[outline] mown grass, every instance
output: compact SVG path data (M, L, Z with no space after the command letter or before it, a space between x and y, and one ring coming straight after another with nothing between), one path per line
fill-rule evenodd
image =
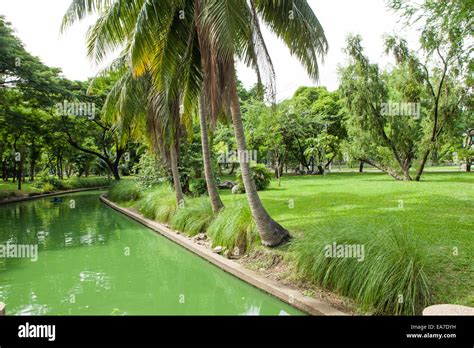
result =
M474 173L425 173L422 182L399 182L381 173L332 173L325 176L284 176L280 188L273 180L270 189L259 193L266 208L275 219L291 231L293 238L291 245L278 248L295 266L299 276L354 299L361 310L375 313L408 314L419 313L423 305L437 303L453 303L474 306L474 239L472 233L474 210ZM175 218L176 206L172 188L165 187L145 192L136 205L145 216L167 223L192 235L206 229L214 244L231 248L237 246L249 250L258 237L244 195L232 195L228 189L220 192L226 207L217 217L212 218L206 198L188 199L184 209L179 209ZM362 263L352 258L328 258L321 254L322 246L333 243L364 244L366 257Z
M259 193L266 208L273 217L291 231L294 241L302 240L307 235L320 234L325 231L332 233L343 229L347 230L355 236L370 233L375 237L382 238L391 231L399 231L415 237L422 244L423 252L427 257L425 271L431 283L432 303L453 303L474 306L474 239L472 235L474 208L474 173L425 173L421 182L402 182L396 181L386 175L377 173L334 173L324 176L288 176L283 178L281 188L273 181L270 189ZM222 197L225 204L245 199L244 195L233 195L223 190ZM279 248L286 252L284 247Z

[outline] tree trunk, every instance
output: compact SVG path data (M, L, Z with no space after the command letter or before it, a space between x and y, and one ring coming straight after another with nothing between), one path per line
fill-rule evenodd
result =
M402 169L404 177L404 180L406 181L410 181L413 179L410 176L409 172L410 166L408 165L402 168Z
M176 197L177 207L180 207L184 202L184 198L183 194L180 180L180 176L178 166L178 158L177 153L176 144L173 142L170 147L170 164L172 173L173 181Z
M213 175L212 168L210 148L209 141L206 114L207 116L206 109L205 99L203 94L201 94L199 108L200 106L200 113L199 117L200 121L201 136L203 159L203 165L207 188L213 212L217 214L224 206L219 194L217 185Z
M363 171L364 163L365 162L361 161L359 167L359 172L362 173Z
M263 206L257 192L255 184L251 174L250 164L246 160L246 156L240 156L240 167L242 172L242 176L247 198L253 218L255 222L260 235L263 246L276 246L290 238L289 232L279 224L271 218ZM238 151L242 154L246 152L246 145L244 131L241 114L234 67L232 67L229 77L230 107Z
M231 165L231 172L230 170L229 175L232 175L234 172L236 165L237 164L233 163Z
M391 176L397 180L402 181L405 179L401 176L396 171L389 167L384 167L384 166L377 163L368 159L364 159L364 162L374 167Z
M30 178L30 182L33 182L35 178L35 164L36 164L34 159L31 159L30 168L30 175L29 173Z
M21 156L20 159L18 167L18 190L21 190L22 178L22 162L23 158Z
M113 175L115 180L118 181L120 180L120 176L118 163L114 162L111 162L109 165L109 167Z
M425 165L430 153L430 150L428 149L423 156L419 166L416 173L415 179L416 181L420 181L422 174L424 170Z
M318 170L318 174L320 175L324 175L325 173L325 168L320 164L317 165Z

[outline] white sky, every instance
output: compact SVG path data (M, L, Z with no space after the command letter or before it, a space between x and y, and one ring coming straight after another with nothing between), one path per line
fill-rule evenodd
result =
M405 37L414 49L417 45L417 34L414 30L406 31L398 21L397 16L387 9L385 0L308 0L324 29L329 45L329 51L324 59L324 63L320 62L320 80L316 83L309 78L297 60L290 55L288 50L281 41L264 28L264 33L275 68L277 79L277 100L290 97L299 86L322 85L333 91L338 87L337 66L345 64L346 58L342 50L345 45L345 39L349 33L360 34L367 54L373 62L378 62L385 67L391 60L383 54L383 34L397 33ZM71 1L67 0L0 0L0 13L12 24L17 36L21 39L30 53L39 57L47 65L61 68L66 78L81 80L94 76L100 67L95 66L86 56L85 35L87 29L93 22L92 17L71 27L65 35L59 35L59 27L63 16ZM254 73L239 63L238 70L239 77L247 87L256 82Z

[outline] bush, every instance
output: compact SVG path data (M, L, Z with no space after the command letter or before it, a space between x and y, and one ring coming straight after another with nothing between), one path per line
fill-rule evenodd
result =
M65 180L61 180L53 176L47 175L41 175L39 179L32 184L33 187L41 189L44 191L44 185L49 184L48 189L55 188L52 190L67 190L85 188L103 187L110 186L112 181L110 179L103 177L99 177L79 178L75 177L70 179Z
M189 235L193 236L199 233L204 233L214 217L211 205L207 196L187 200L185 206L177 210L171 220L171 228L184 232Z
M166 167L163 162L158 159L152 154L145 152L140 158L139 162L132 168L136 173L136 178L140 185L146 188L150 188L163 182L166 181L168 174Z
M55 187L49 183L44 183L42 187L43 194L44 193L50 193L56 191Z
M259 236L249 208L247 203L239 202L226 206L212 222L208 228L207 233L213 240L213 246L224 246L231 250L237 246L241 252L248 251L253 243L259 240Z
M207 184L205 179L199 178L200 179L195 179L191 186L191 190L194 195L197 196L203 196L201 195L207 194Z
M169 223L177 208L176 205L176 197L173 189L167 184L162 184L145 192L142 198L137 202L136 207L145 217L156 220L163 223Z
M255 165L251 166L251 170L252 176L255 182L257 191L266 190L269 186L271 181L272 175L269 169L264 166L266 165L260 164ZM240 189L239 190L242 194L245 190L243 182L241 169L239 169L236 174L236 182Z
M75 178L70 179L67 181L73 190L74 189L84 188L105 187L110 186L114 181L105 177L97 177L79 178L75 177Z
M122 179L121 181L114 183L110 188L108 192L108 196L112 201L119 202L134 201L140 199L142 196L142 189L139 184L131 180L124 181Z
M430 294L429 289L428 279L424 271L426 263L426 251L405 233L397 232L380 233L376 235L369 233L353 235L352 231L336 230L331 235L319 230L312 233L306 233L302 239L293 243L291 249L294 253L296 267L298 274L320 285L337 291L356 300L363 310L375 312L376 314L409 315L419 314L428 303ZM364 245L364 257L363 261L348 257L326 257L325 248L334 244L340 245L347 244L351 245L355 244Z

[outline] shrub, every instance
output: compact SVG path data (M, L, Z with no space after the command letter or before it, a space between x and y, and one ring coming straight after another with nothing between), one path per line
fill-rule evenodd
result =
M44 183L42 187L43 194L44 193L50 193L56 191L55 187L52 184L48 183Z
M136 173L136 179L142 186L146 188L150 188L161 183L167 179L168 173L166 167L161 160L157 159L153 154L146 152L140 157L140 161L132 168Z
M214 218L212 208L208 198L206 197L200 197L198 198L190 199L186 202L185 206L177 210L171 220L171 227L192 236L197 234L206 232L207 228Z
M293 243L291 249L294 253L295 263L298 274L320 285L337 291L356 300L363 310L372 311L377 314L408 315L419 314L427 304L430 296L428 279L424 271L426 264L426 250L421 247L418 242L400 231L374 234L368 233L354 235L352 231L340 230L330 234L319 231L312 233L306 233L302 239ZM325 248L334 244L338 245L357 244L364 246L364 257L363 261L348 257L326 257Z
M176 210L176 199L174 191L169 184L162 184L145 192L142 198L137 202L136 207L145 217L165 223L169 223Z
M255 182L257 190L258 191L264 190L268 188L271 182L272 174L269 169L264 166L266 165L260 164L255 165L251 166L251 170L252 176ZM236 182L240 189L239 192L245 192L245 190L243 182L241 169L239 169L236 174Z
M231 249L238 247L240 251L248 251L253 243L259 240L259 235L257 231L256 226L251 215L250 209L246 203L242 202L239 202L226 206L212 222L208 228L207 233L213 240L213 246L221 245Z
M75 177L70 179L65 180L61 180L53 176L45 175L41 175L39 179L32 184L33 187L41 189L44 191L44 187L46 184L51 185L47 188L49 189L52 187L56 190L67 190L85 188L103 187L110 186L112 181L110 179L103 177L99 177L79 178Z
M200 178L195 180L194 180L193 184L192 182L191 189L192 193L196 196L201 196L207 193L207 184L205 179Z
M105 177L96 177L80 178L74 177L76 178L69 179L68 181L71 186L71 188L79 189L80 188L84 188L105 187L110 186L113 182L112 180Z
M123 181L123 180L113 184L110 188L108 192L108 196L112 201L119 202L134 201L140 199L142 196L142 190L139 184L131 180Z

